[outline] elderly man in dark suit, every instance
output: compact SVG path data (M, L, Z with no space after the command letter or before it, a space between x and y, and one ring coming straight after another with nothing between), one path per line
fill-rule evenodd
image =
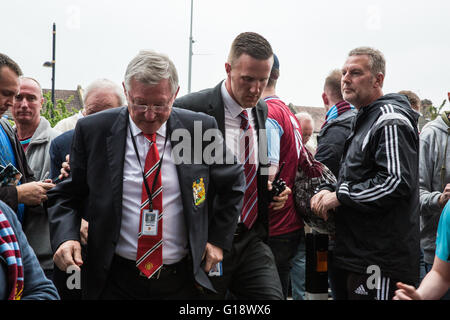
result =
M242 202L245 185L242 164L223 160L227 153L215 120L211 116L171 107L179 89L176 68L167 56L150 51L142 51L129 64L125 75L124 88L129 107L109 109L79 120L75 129L70 160L71 176L59 184L49 196L49 214L55 263L61 270L82 265L80 250L80 217L89 220L89 232L87 244L87 265L83 267L81 290L84 299L181 299L196 298L199 286L215 291L206 273L222 259L224 250L230 250ZM215 133L213 142L203 142L203 133L210 128ZM209 156L205 151L214 142L216 146ZM214 203L212 212L208 203ZM213 195L209 189L217 190ZM217 154L224 155L218 160Z
M243 163L246 177L246 191L243 208L233 243L233 250L225 255L223 263L223 275L212 278L214 286L218 289L218 294L208 295L208 298L217 299L224 298L228 292L241 299L283 299L282 289L273 255L266 243L268 236L268 172L267 141L265 127L268 112L266 103L260 99L269 78L273 62L273 53L270 43L261 35L251 32L245 32L238 35L233 42L225 68L227 75L226 81L219 83L216 87L187 95L176 100L174 106L207 113L215 118L223 135L228 148L237 154ZM291 190L287 188L271 205L275 209L282 209Z

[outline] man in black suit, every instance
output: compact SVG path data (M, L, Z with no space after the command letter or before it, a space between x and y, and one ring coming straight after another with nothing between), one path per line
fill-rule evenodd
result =
M266 243L268 236L268 173L267 140L265 130L265 123L267 116L267 105L260 98L267 84L273 63L273 54L272 49L268 41L260 35L252 32L246 32L238 35L232 44L228 60L225 64L227 75L226 81L219 83L216 87L187 95L176 100L174 106L206 113L216 118L219 128L224 136L228 148L238 154L241 158L248 146L243 144L241 138L249 132L248 128L252 128L251 138L256 155L256 176L246 173L246 192L251 189L252 182L256 180L257 199L254 205L256 209L256 221L248 225L245 220L247 216L245 198L242 213L234 238L232 251L225 254L223 264L223 275L210 278L219 294L208 294L206 298L218 299L223 298L229 293L240 299L283 299L283 294L273 255ZM270 204L275 209L282 209L290 191L288 187L279 197L275 197L275 202Z
M213 117L171 107L179 89L177 71L168 57L151 51L141 51L128 65L123 84L129 107L109 109L79 120L75 128L70 161L70 177L57 185L49 197L49 215L55 264L62 270L82 265L80 250L80 220L85 217L90 222L87 246L87 265L82 268L81 288L84 299L187 299L196 297L198 286L214 290L206 274L215 265L222 260L223 250L230 250L242 202L245 185L242 166L234 160L230 165L220 159L211 163L204 152L199 160L197 150L203 151L208 147L202 138L206 129L218 129ZM141 239L161 236L153 247L141 255ZM213 139L222 149L215 154L227 155L219 129ZM157 161L151 170L147 170L148 159ZM159 261L149 259L156 253L160 254ZM156 206L161 190L162 194L161 207ZM213 211L207 203L214 203ZM152 156L150 151L158 153Z

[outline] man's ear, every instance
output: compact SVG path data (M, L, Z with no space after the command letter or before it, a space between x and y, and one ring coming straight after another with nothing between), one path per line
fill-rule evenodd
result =
M179 85L176 91L173 99L175 100L179 92L180 88L180 87Z
M124 82L122 82L122 85L124 90L124 94L127 98L127 92L126 87Z
M384 73L383 75L380 71L375 77L375 82L374 86L381 89L383 87L384 79Z
M229 72L230 74L232 68L230 63L226 62L225 65L225 69L227 74L229 75Z
M328 107L329 105L329 101L327 96L325 92L323 92L322 95L322 99L325 106Z

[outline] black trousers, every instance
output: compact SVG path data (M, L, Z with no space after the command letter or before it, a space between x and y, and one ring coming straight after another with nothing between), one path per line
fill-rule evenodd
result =
M53 279L52 279L57 289L60 296L61 300L81 300L82 296L82 292L81 289L73 288L74 287L69 288L67 282L71 276L72 275L60 270L55 264L54 266ZM82 259L84 263L80 268L82 270L88 267L87 255L87 246L82 244ZM83 272L81 272L81 277L83 277Z
M57 289L60 296L61 300L81 300L81 289L77 289L75 288L69 289L67 285L67 282L70 275L69 275L65 272L60 270L56 265L54 265L53 280L54 284Z
M339 300L391 300L395 294L397 279L393 279L382 275L380 276L378 286L374 287L371 285L375 284L369 278L371 274L361 274L352 272L338 268L333 268L333 285L334 299Z
M198 291L195 285L192 269L192 264L189 258L185 258L174 265L164 266L158 278L155 276L149 279L140 275L140 271L136 268L135 261L125 259L115 254L111 267L106 285L100 297L101 300L177 300L194 299L198 298Z
M240 225L234 239L231 252L224 252L223 267L223 276L218 276L210 277L211 282L218 293L206 292L202 297L207 300L213 300L229 298L235 298L241 300L251 299L258 300L281 300L284 298L281 285L276 266L274 257L270 248L260 239L255 231L246 229Z
M272 251L274 255L277 267L278 272L282 286L283 292L285 299L287 299L290 281L290 271L292 267L292 260L297 252L298 247L302 239L304 242L304 237L302 238L302 233L304 234L304 228L289 233L271 237L269 237L268 244Z

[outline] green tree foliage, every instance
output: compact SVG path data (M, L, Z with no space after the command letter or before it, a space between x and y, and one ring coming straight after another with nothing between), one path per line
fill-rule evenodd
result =
M50 123L53 128L59 121L72 115L76 113L76 111L68 111L67 106L74 98L73 94L67 100L59 99L56 100L56 107L54 107L51 98L51 91L46 92L48 93L44 93L44 97L45 101L42 107L41 112L41 116L45 117Z

